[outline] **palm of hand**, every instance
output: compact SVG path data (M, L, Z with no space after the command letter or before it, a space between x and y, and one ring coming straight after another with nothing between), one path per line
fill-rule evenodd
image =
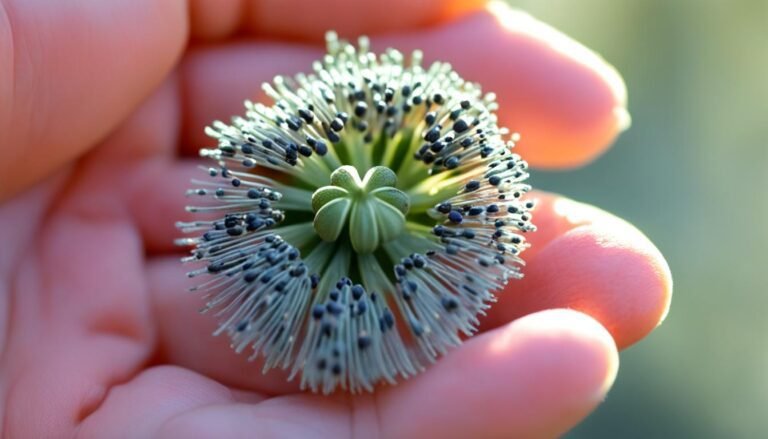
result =
M172 243L185 201L180 195L197 171L195 161L183 157L205 142L199 135L201 124L238 112L240 100L274 73L305 69L317 53L313 48L252 42L208 48L187 53L178 70L166 75L163 69L142 87L152 95L120 124L106 140L77 162L0 205L0 232L4 246L0 261L0 295L6 332L1 334L4 431L9 437L51 437L77 433L85 437L222 437L252 435L263 437L349 436L414 437L546 437L564 432L591 411L609 388L617 369L616 349L638 341L661 320L669 301L669 274L659 252L635 228L601 211L541 192L535 218L542 231L532 236L525 281L510 284L485 322L484 331L416 378L370 395L324 397L302 393L280 373L265 374L230 351L225 339L209 337L216 321L196 313L200 301L184 292L188 284ZM518 114L524 133L526 125L544 148L530 158L534 164L563 166L551 157L566 157L573 165L595 154L619 126L564 129L560 137L580 138L590 148L566 151L535 123ZM485 11L457 23L411 36L396 36L386 43L399 47L436 46L450 34L470 32L493 41L502 31ZM499 90L503 109L506 95L523 102L519 114L543 113L525 100L538 73L520 73L516 85L491 76L487 88ZM525 33L508 35L493 44L513 51L544 50L530 43L536 39ZM564 57L564 76L572 79L590 68ZM84 151L89 146L82 136L71 143L73 151ZM249 75L231 75L242 65L249 66ZM253 61L266 56L275 63L266 67ZM98 116L83 124L98 131ZM584 107L602 117L588 102ZM594 87L608 88L604 80Z

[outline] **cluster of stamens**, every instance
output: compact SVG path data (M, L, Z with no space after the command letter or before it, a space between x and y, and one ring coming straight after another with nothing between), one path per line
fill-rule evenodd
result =
M251 350L253 359L262 359L264 372L272 368L289 369L291 377L300 376L302 386L329 394L339 386L354 392L373 389L377 382L411 376L476 330L480 317L509 278L520 278L521 253L527 246L523 234L536 228L530 223L533 204L522 197L528 191L526 162L511 151L517 136L504 142L508 130L497 127L494 96L463 80L448 64L437 62L423 69L420 52L415 52L408 62L393 48L378 56L368 51L368 39L361 38L357 48L328 35L328 54L314 65L314 74L279 77L263 88L275 102L272 106L246 102L246 116L233 118L231 125L216 121L206 132L218 141L218 147L200 152L217 163L189 194L205 201L188 209L208 218L179 224L182 231L195 235L178 241L193 248L187 261L201 264L190 276L208 276L195 290L207 292L206 310L215 313L221 322L217 333L228 334L236 351Z

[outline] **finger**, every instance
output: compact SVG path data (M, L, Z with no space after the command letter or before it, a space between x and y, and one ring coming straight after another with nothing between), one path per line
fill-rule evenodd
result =
M130 178L135 182L126 195L129 211L142 237L145 251L151 255L162 253L181 253L185 250L174 244L175 239L181 237L181 233L174 225L179 221L205 220L204 215L190 213L185 210L186 206L195 202L184 194L192 185L191 180L204 178L208 176L201 170L199 161L187 160L178 162L169 160L154 160L145 163L136 169Z
M297 381L287 382L287 373L280 370L274 370L262 375L259 360L252 362L247 361L248 352L239 355L231 349L229 339L224 335L217 337L212 336L218 325L215 317L198 313L204 303L203 297L188 292L189 288L197 284L196 280L187 278L185 272L189 270L179 262L179 257L156 257L149 261L146 268L153 308L158 327L158 347L160 360L166 363L173 364L195 371L229 386L249 389L272 394L293 392L299 390Z
M186 42L186 8L182 2L126 1L95 2L86 0L72 2L20 1L3 1L0 13L0 39L0 144L3 148L3 159L0 163L0 200L44 177L64 163L78 156L113 129L161 80L175 62Z
M128 438L142 438L155 437L169 419L201 406L236 402L243 399L241 392L233 391L210 379L178 367L168 366L158 366L146 370L126 383L113 387L99 408L79 425L78 436L85 438L123 437ZM245 399L252 403L260 401L263 397L250 393ZM218 435L216 437L230 437Z
M615 70L595 54L562 34L527 16L495 3L493 7L439 27L372 39L377 48L392 46L407 51L421 47L427 57L451 62L460 74L483 85L484 89L496 92L500 103L499 122L522 135L518 150L532 165L545 168L563 168L581 165L601 154L627 125L626 91L622 80ZM184 136L187 154L195 154L199 147L212 144L203 134L203 128L214 120L228 120L232 115L243 113L242 100L259 97L260 84L278 74L289 74L309 70L312 62L321 55L316 47L261 42L202 49L191 54L184 62L185 125Z
M307 70L313 61L321 55L319 47L285 43L248 43L242 42L220 46L196 49L188 53L181 63L183 107L183 122L181 152L186 155L197 156L200 148L214 144L211 139L204 134L204 128L214 120L230 121L231 116L244 113L243 100L248 99L257 99L261 93L261 84L273 79L275 75Z
M330 437L344 436L409 438L428 437L455 438L477 437L488 438L543 438L556 437L571 428L600 403L614 380L618 365L618 356L610 335L593 319L572 311L559 310L545 312L523 318L503 328L478 336L437 363L422 375L392 388L381 388L376 394L353 397L347 405L339 395L331 398L303 394L276 397L253 406L231 404L202 407L175 417L162 430L162 437L202 437L222 435L236 437L258 431L266 436L301 437L309 436Z
M484 90L496 92L499 103L499 124L521 134L521 139L516 149L533 167L558 169L580 166L594 159L606 150L620 132L629 125L629 117L626 107L626 89L622 79L615 69L594 52L562 33L522 12L511 8L502 2L491 2L487 9L440 28L373 40L375 47L393 46L402 50L423 49L426 61L441 60L450 62L459 74L482 85Z
M525 438L556 437L568 430L594 409L603 399L614 380L618 369L618 356L612 339L602 326L587 316L571 310L550 310L527 316L500 328L475 337L437 363L422 376L385 392L379 398L379 412L386 437L518 437ZM429 395L430 404L425 404L424 395Z
M331 28L343 35L355 36L363 33L374 34L387 31L398 31L431 25L483 7L487 0L429 0L416 2L405 0L373 1L363 2L352 0L336 0L332 2L309 2L302 0L192 0L190 4L191 33L196 39L207 40L222 39L243 30L261 35L284 38L322 41L324 33Z
M638 230L628 223L599 209L552 194L536 193L537 203L533 219L540 231L528 235L533 247L522 254L526 262L523 279L510 282L499 296L499 302L493 306L483 327L500 325L527 314L544 309L565 307L581 311L593 317L609 330L620 348L625 348L643 338L663 320L669 308L672 292L672 281L669 267L658 249Z

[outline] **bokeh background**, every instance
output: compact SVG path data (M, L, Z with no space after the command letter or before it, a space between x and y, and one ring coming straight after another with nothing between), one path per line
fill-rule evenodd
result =
M607 154L583 169L565 173L535 172L531 182L537 187L557 191L604 208L633 222L657 244L668 260L675 280L672 310L664 324L647 339L621 353L621 374L603 406L566 437L573 438L768 438L768 1L662 0L528 0L512 0L508 3L527 11L596 50L620 70L627 84L633 125Z

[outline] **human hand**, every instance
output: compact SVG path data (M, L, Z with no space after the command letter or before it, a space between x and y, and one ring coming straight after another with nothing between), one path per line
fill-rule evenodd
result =
M664 318L672 290L667 264L652 244L631 225L595 208L539 191L535 221L540 230L531 235L524 280L510 283L484 322L484 331L415 378L359 397L339 393L326 397L301 392L280 373L260 374L260 367L231 352L225 338L212 338L215 320L196 314L201 302L185 291L189 285L172 242L186 201L182 195L197 171L196 149L211 142L201 132L205 124L241 112L242 100L277 73L304 71L321 52L318 43L326 29L337 29L342 36L369 33L375 47L423 48L427 58L450 61L461 74L499 95L501 124L523 134L518 151L533 167L578 167L602 152L626 124L623 83L616 73L585 49L545 26L497 4L485 8L480 2L359 2L340 0L330 7L300 0L243 2L86 2L3 1L0 6L0 187L0 237L4 246L0 258L2 431L6 437L231 437L379 436L386 437L549 437L564 433L602 401L618 370L617 350L640 340Z

